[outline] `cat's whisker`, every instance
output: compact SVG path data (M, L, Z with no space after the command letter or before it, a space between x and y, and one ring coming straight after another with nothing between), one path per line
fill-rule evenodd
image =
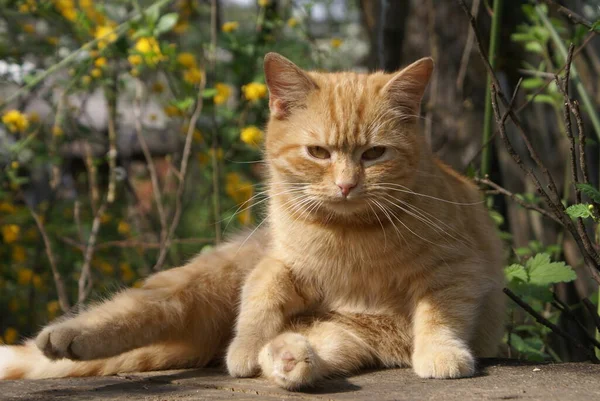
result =
M367 199L367 203L369 206L371 210L381 226L384 237L384 252L387 248L387 240L386 231L381 220L380 219L378 215L374 209L372 205L371 200Z
M387 209L379 202L378 201L373 199L374 204L382 211L389 221L392 226L394 227L396 234L400 240L404 241L406 244L407 242L404 236L396 225L392 219L390 214Z
M479 205L485 202L483 200L475 202L458 202L436 197L431 195L424 194L416 192L409 188L399 184L393 183L383 183L374 185L374 187L395 191L406 193L431 199L455 205L462 206L472 206Z

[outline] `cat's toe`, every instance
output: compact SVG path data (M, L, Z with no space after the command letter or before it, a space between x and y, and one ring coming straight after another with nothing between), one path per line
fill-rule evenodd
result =
M413 355L413 368L417 375L423 378L450 379L473 376L475 372L475 361L471 353L466 347L458 346L430 346L428 349L417 352Z
M259 347L254 344L254 342L246 339L236 338L231 344L228 349L226 359L226 364L229 374L234 377L255 377L259 372L259 367L257 359Z
M295 333L284 333L277 337L263 348L259 355L259 361L263 374L280 386L289 390L297 390L301 388L313 385L320 377L319 373L318 359L313 350L306 337Z
M53 326L49 326L43 329L41 333L37 337L35 341L37 347L50 359L57 359L66 358L76 360L81 359L80 356L75 353L72 347L74 339L79 335L79 331L71 327L60 324Z
M96 346L100 342L91 340L88 335L84 334L81 330L66 323L46 327L37 337L35 341L36 346L50 359L56 359L67 358L73 360L90 360L104 356L99 354Z

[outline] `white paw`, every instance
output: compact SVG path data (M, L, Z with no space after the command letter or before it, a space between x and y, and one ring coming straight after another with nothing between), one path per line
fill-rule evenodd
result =
M306 337L295 333L283 333L266 345L261 351L259 355L259 361L263 374L280 386L289 390L295 390L312 385L321 377L319 373L320 369L319 360Z
M475 362L471 353L468 348L463 346L441 345L430 345L414 352L412 360L413 362L413 368L417 375L423 378L449 379L474 376L475 371Z
M9 376L9 372L12 367L14 367L17 361L18 357L17 353L11 347L5 346L0 346L0 380L4 380Z
M251 377L255 376L259 373L258 356L260 346L253 340L245 338L235 337L228 349L226 359L226 363L229 374L234 377Z

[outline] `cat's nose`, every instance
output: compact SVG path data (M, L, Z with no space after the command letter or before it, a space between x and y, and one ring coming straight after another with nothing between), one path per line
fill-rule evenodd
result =
M347 197L351 190L356 187L356 183L346 182L339 182L335 184L340 188L341 192L344 197Z

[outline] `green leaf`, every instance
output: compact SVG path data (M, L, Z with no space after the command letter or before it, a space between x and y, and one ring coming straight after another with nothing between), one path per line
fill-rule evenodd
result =
M176 24L178 20L178 13L170 13L162 16L159 20L156 26L155 30L156 36L166 32L170 31Z
M159 7L155 7L149 9L145 11L146 20L150 26L154 26L158 20L160 16L160 11Z
M590 29L590 31L593 31L600 32L600 18L599 20L595 21L592 25Z
M566 210L567 214L573 219L580 218L588 218L592 216L589 204L585 203L586 204L577 204L569 206Z
M504 222L504 218L501 214L494 210L489 210L489 214L490 216L497 226L499 226L503 224Z
M203 90L202 95L203 98L211 98L215 96L217 94L217 90L213 88L208 88Z
M538 77L534 77L532 78L528 78L523 80L521 86L525 89L536 89L541 87L545 84L544 80Z
M187 98L173 102L173 105L177 107L180 110L184 111L188 109L194 103L194 99L191 97L185 97Z
M512 34L511 35L511 40L515 42L525 42L530 41L535 38L530 34L526 33L514 33Z
M577 188L595 202L600 203L600 191L599 191L593 186L589 184L576 184Z
M542 45L538 42L534 41L530 41L525 44L525 49L530 52L538 54L543 54L544 50Z
M509 266L504 269L504 273L507 281L509 282L517 280L524 282L528 282L528 277L527 273L525 269L522 265L514 264Z
M544 94L538 94L538 95L533 98L534 97L532 95L528 96L528 100L531 100L532 97L534 103L546 103L552 105L556 104L555 103L555 99L550 95Z
M577 278L576 274L571 267L562 262L551 262L550 256L545 253L539 253L527 261L526 268L529 275L529 283L541 286L546 286L562 282L569 282L574 280Z
M516 249L515 250L516 255L521 256L528 256L532 254L532 250L527 247L520 247Z

